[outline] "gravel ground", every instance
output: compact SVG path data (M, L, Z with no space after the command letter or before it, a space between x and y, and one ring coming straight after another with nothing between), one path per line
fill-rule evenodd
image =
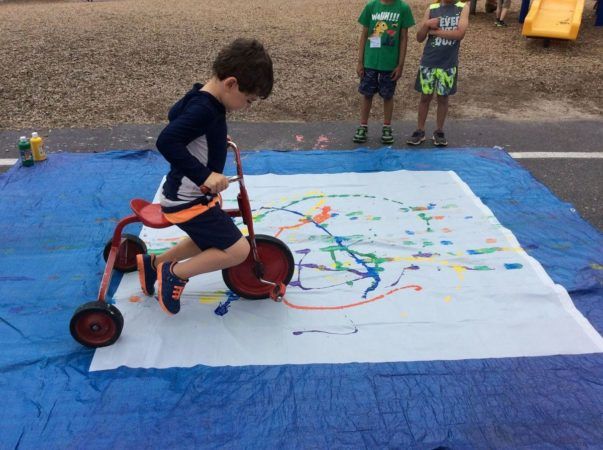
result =
M207 79L213 57L221 47L236 37L256 37L265 43L275 62L276 85L271 98L242 113L233 114L233 119L256 121L352 121L358 119L359 103L355 65L360 27L356 21L364 0L333 1L323 0L231 0L224 2L197 0L34 1L0 0L0 129L82 127L164 122L168 109L194 82ZM514 0L507 30L494 27L492 14L485 14L483 0L478 4L478 15L470 17L470 27L461 49L459 93L452 102L451 116L458 118L508 118L522 120L600 117L603 110L601 75L603 67L603 28L594 28L593 0L587 0L579 39L574 42L553 42L549 48L543 48L541 41L522 38L517 18L520 0ZM415 117L417 95L412 88L422 47L415 41L412 28L404 75L397 93L396 119ZM426 0L409 0L415 19L419 20L428 4ZM377 102L373 118L381 117Z

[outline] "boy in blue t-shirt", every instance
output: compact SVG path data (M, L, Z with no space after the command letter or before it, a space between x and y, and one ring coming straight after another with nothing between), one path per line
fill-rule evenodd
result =
M246 259L251 248L230 217L220 207L219 193L228 187L229 181L223 174L227 152L227 135L226 112L238 110L248 106L258 98L267 99L273 87L273 67L271 59L260 42L249 39L237 39L219 52L213 64L211 78L204 84L195 84L191 90L172 107L168 115L169 123L160 134L156 144L159 151L171 165L162 188L160 202L164 216L189 236L161 255L137 255L137 264L142 291L148 296L155 292L154 283L158 281L158 300L163 310L172 316L180 311L180 297L189 277L238 265ZM201 187L207 187L214 196L211 200L202 192Z

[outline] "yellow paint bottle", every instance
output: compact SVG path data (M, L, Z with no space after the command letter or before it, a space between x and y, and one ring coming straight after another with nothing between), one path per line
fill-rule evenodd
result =
M47 157L44 148L43 139L39 136L37 132L32 132L32 136L30 140L31 148L33 155L34 161L37 162L46 160Z

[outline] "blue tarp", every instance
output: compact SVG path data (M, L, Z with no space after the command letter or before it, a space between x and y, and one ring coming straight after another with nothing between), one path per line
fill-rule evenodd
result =
M13 168L0 177L0 394L0 448L41 448L216 448L374 448L580 448L600 446L603 441L603 354L590 355L399 363L224 367L149 370L122 368L113 371L87 372L94 351L80 347L70 336L68 327L72 313L79 304L95 299L104 265L101 252L118 219L129 214L128 200L135 197L151 198L167 168L160 155L151 151L124 151L93 154L52 154L47 162L31 168ZM580 311L599 332L603 333L603 236L579 217L570 204L561 202L503 151L487 149L449 149L440 152L386 150L250 152L243 155L246 174L336 173L399 170L455 170L529 253L537 259L555 282L565 286Z

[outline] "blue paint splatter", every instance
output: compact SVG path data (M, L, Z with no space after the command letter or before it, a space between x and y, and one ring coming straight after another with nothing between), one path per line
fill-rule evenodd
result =
M227 295L227 299L224 303L220 302L218 306L214 311L215 315L223 316L228 313L229 308L232 301L237 301L240 297L236 294L231 291L228 291Z
M414 235L415 233L416 232L409 230L407 230L405 231L407 235Z
M519 269L523 268L523 265L519 263L505 263L504 265L507 270Z
M442 243L440 244L445 245L452 245L453 243L452 241L444 240L440 242Z

